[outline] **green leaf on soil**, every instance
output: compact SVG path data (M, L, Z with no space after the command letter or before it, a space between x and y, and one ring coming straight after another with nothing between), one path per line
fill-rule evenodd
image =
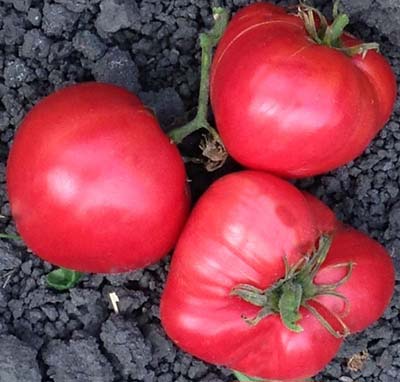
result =
M261 379L253 377L246 376L246 375L237 371L233 371L233 372L235 376L238 380L240 382L268 382L267 380L263 379Z
M2 238L14 240L21 240L21 238L17 235L12 234L0 233L0 238Z
M75 287L84 274L76 271L63 268L60 268L53 271L48 274L46 279L48 286L59 291L64 291L69 289Z

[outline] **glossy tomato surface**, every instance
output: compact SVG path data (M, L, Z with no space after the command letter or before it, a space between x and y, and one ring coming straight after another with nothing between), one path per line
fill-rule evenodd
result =
M337 220L335 213L324 203L314 196L307 192L303 191L302 193L307 202L309 208L312 215L314 219L314 223L319 235L326 234L333 234L342 226L341 222Z
M329 215L329 228L335 225L331 212L312 197L308 199L290 183L262 172L245 171L228 175L215 182L200 199L193 211L178 242L172 261L170 271L161 303L161 317L164 328L176 344L190 353L206 361L223 365L251 376L281 380L300 379L314 375L328 363L336 353L342 341L331 334L308 311L301 309L302 318L299 323L303 328L302 333L295 333L286 328L278 314L270 315L253 326L244 321L243 317L253 318L261 309L230 294L235 285L246 283L264 290L285 275L284 255L290 265L294 265L312 248L320 233L318 222L322 215ZM320 311L330 321L329 313L321 305ZM311 206L318 206L312 210Z
M391 257L379 243L361 232L348 227L342 227L336 234L329 252L327 259L322 266L315 279L316 284L324 284L337 282L346 275L346 267L336 267L340 264L353 263L353 269L350 279L335 290L347 299L347 304L340 298L329 296L322 296L317 299L332 312L340 316L351 332L362 331L382 316L390 301L394 292L395 278L395 271Z
M322 173L340 166L360 155L388 119L392 111L396 95L396 83L394 74L387 61L377 51L369 51L364 58L360 55L349 56L339 50L315 43L306 32L302 19L294 14L287 14L283 8L267 3L257 3L244 8L234 16L220 42L213 60L211 78L211 99L217 127L223 141L232 157L248 168L267 170L288 177L304 177ZM362 43L347 33L342 36L342 44L348 47Z
M344 225L338 220L331 209L319 200L307 192L303 192L314 217L316 226L320 233L330 233L334 236L327 258L321 267L314 280L317 285L338 283L345 276L349 269L347 265L352 263L352 269L351 276L346 283L336 288L336 292L342 295L346 300L332 296L326 295L318 297L318 301L322 304L332 313L338 316L345 324L351 333L359 332L365 329L381 317L389 304L394 292L395 278L395 270L393 262L385 248L376 241L360 231Z
M189 203L184 165L177 149L161 130L155 117L136 96L123 89L113 85L97 83L86 83L67 87L45 98L30 111L17 131L9 156L7 168L7 185L12 212L18 230L26 244L39 256L56 265L84 272L120 272L135 269L156 262L172 248L176 241L187 216Z

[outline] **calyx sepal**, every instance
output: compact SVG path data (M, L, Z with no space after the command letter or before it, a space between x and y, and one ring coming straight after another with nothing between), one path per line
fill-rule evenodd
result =
M361 55L364 59L369 50L379 51L379 44L374 42L370 43L364 43L353 46L345 46L342 42L342 36L345 32L345 29L350 22L348 15L339 11L340 0L335 0L333 7L333 20L330 24L326 17L317 9L300 1L297 11L297 15L303 20L305 28L310 37L318 44L327 46L338 50L351 57L357 55Z

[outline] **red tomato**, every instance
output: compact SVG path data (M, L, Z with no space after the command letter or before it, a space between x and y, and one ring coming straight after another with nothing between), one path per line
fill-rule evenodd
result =
M189 202L184 165L177 149L162 131L152 113L146 109L137 97L123 89L112 85L96 83L86 83L67 87L45 98L31 110L18 130L9 156L7 170L7 184L12 213L18 230L28 246L42 258L56 265L84 272L121 272L145 266L158 260L172 248L177 239L188 213Z
M313 315L303 308L299 309L302 316L299 322L303 329L300 334L286 329L279 315L273 314L250 326L242 317L252 318L259 312L260 308L230 294L235 286L245 283L263 289L269 287L285 275L284 256L292 267L312 248L319 234L318 217L323 209L317 201L311 202L291 184L274 176L259 172L246 171L225 176L214 183L201 198L192 213L176 247L161 304L161 320L166 331L176 344L190 353L206 361L227 366L250 376L281 380L300 379L314 375L330 361L338 350L342 341L328 332ZM317 305L321 314L334 326L331 314L322 306ZM310 205L318 205L317 209L311 210Z
M336 234L326 260L322 266L315 279L316 284L324 284L337 282L344 277L348 269L347 267L334 267L339 264L353 263L353 269L350 279L335 290L348 299L347 304L340 298L325 295L317 299L332 312L340 316L351 332L362 331L383 315L393 295L395 282L395 273L393 263L390 256L380 244L359 231L349 228L342 228Z
M262 292L275 285L285 277L284 256L291 267L297 264L312 247L321 233L331 233L334 237L327 257L313 279L315 288L331 287L330 291L343 296L347 302L335 295L320 296L316 288L308 302L336 331L344 330L343 323L351 332L362 330L382 315L390 300L394 289L394 267L389 255L378 243L358 231L344 227L329 208L313 196L299 191L292 185L271 175L259 172L246 171L226 176L214 183L198 202L178 242L161 303L161 320L169 336L183 349L208 362L224 365L256 378L290 380L310 377L323 368L335 354L342 341L333 336L321 322L312 315L305 305L300 307L298 322L302 328L301 332L290 331L281 316L274 311L251 325L243 319L258 316L265 303L253 304L231 293L236 286L245 284ZM345 280L333 290L332 285ZM351 262L353 270L349 273Z
M287 177L303 177L322 173L340 166L360 155L388 119L392 111L396 95L396 82L394 74L386 60L377 52L369 51L363 59L360 55L350 56L337 49L318 44L309 36L300 17L285 12L283 8L266 3L257 3L244 8L234 16L219 44L213 61L211 77L211 100L218 130L228 151L238 162L249 168L267 170ZM345 47L357 45L361 42L346 33L340 39Z

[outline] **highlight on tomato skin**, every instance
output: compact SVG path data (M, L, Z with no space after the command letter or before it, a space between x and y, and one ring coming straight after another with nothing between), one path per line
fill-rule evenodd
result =
M162 131L154 115L142 103L137 96L115 85L90 82L70 86L49 95L32 108L18 128L7 163L7 188L13 217L19 233L29 248L40 257L58 266L83 272L116 273L140 268L157 261L172 249L187 217L189 209L189 196L184 165L177 148Z
M212 63L210 86L211 103L216 122L216 127L229 154L246 168L269 171L288 178L299 178L321 174L345 164L359 156L387 122L394 107L397 91L396 77L388 62L380 53L376 52L377 44L364 43L342 30L336 39L330 41L327 31L332 24L319 29L319 35L311 36L310 31L324 25L310 25L309 15L310 7L302 6L298 14L288 13L284 8L265 2L245 6L233 17L219 43ZM336 17L344 20L347 16L340 14Z
M362 330L380 317L390 302L394 289L394 263L382 246L361 232L344 226L329 208L316 198L295 188L292 184L267 173L256 171L240 171L223 177L212 184L194 207L175 249L160 306L160 318L167 335L182 349L207 362L227 367L258 380L299 380L310 378L324 368L337 353L345 337L354 332Z

